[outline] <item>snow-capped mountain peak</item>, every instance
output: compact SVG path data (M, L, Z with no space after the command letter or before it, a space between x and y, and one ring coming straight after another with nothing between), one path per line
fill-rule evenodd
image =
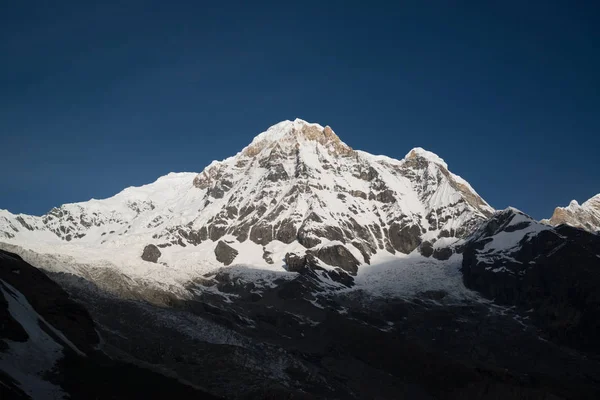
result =
M338 152L349 153L353 150L340 140L340 139L328 125L324 127L315 123L310 123L300 119L295 119L294 121L286 120L272 126L264 132L256 136L248 146L242 150L241 154L248 157L252 157L257 155L263 151L268 151L274 148L278 151L288 150L293 149L301 145L319 144L332 152Z
M435 163L440 165L447 169L448 165L444 161L444 160L434 153L426 150L420 147L416 147L411 150L405 157L405 159L412 159L420 157L426 159L427 161Z
M409 254L417 249L428 256L444 257L435 250L468 236L493 210L465 180L450 172L446 163L438 156L421 148L412 149L402 161L354 150L344 143L330 127L298 120L277 123L254 138L248 146L234 156L211 164L198 174L190 173L170 174L149 185L127 189L108 199L63 205L40 217L0 213L0 234L3 240L45 252L65 253L83 262L109 262L129 274L174 283L188 280L229 263L285 272L286 253L313 253L329 268L341 268L356 274L356 265L363 265L382 254L395 255Z

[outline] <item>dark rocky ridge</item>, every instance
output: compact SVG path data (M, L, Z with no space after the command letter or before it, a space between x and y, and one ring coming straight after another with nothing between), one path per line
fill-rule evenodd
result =
M529 315L541 329L543 336L560 344L600 355L600 254L600 236L564 225L551 229L542 230L533 234L523 234L529 226L538 223L532 220L511 225L512 219L523 215L513 210L507 210L497 214L482 226L467 243L464 248L463 269L465 285L478 291L499 303L518 307ZM507 232L519 235L519 246L502 252L492 260L481 251L494 236Z

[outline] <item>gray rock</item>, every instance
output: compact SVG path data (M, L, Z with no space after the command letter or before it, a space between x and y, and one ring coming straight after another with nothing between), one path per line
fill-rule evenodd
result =
M321 240L314 235L309 231L302 229L298 231L297 241L303 246L307 248L311 248L321 243Z
M433 257L439 260L446 260L450 258L452 256L453 252L451 248L447 247L442 247L444 248L439 248L434 250L433 253Z
M285 256L285 262L287 266L288 271L293 272L301 272L305 269L307 264L306 257L295 253L287 253Z
M273 240L273 227L268 224L260 223L262 224L257 224L252 227L250 233L250 239L254 242L261 245L265 245L269 243Z
M286 171L282 164L277 164L272 166L267 176L267 179L273 182L277 182L283 180L288 180L289 176Z
M248 239L250 229L250 225L249 223L245 223L237 226L233 228L230 232L232 235L236 236L236 238L239 242L243 242Z
M16 219L21 225L27 229L27 230L31 231L35 230L30 225L26 223L22 216L18 216Z
M366 264L370 264L370 250L366 244L361 242L355 241L354 240L351 244L360 251Z
M377 194L375 197L376 200L383 203L396 203L395 192L389 189L387 189Z
M225 220L217 219L208 227L208 234L210 238L213 242L218 240L225 235L227 227L227 223ZM202 234L199 235L200 239L202 238Z
M349 193L354 197L361 198L365 200L367 199L367 195L365 192L358 190L350 190Z
M274 264L274 262L272 258L272 252L269 251L264 248L263 249L263 259L269 264Z
M150 244L145 247L141 256L143 260L151 262L156 263L161 256L161 252L157 246L153 244Z
M421 228L417 225L409 225L403 226L395 222L391 224L389 231L389 236L392 247L396 250L406 254L409 254L421 244Z
M419 247L419 252L425 257L431 257L434 252L433 249L432 243L428 241L424 241Z
M287 244L292 243L297 237L297 230L292 219L286 219L278 223L275 227L275 232L276 230L275 238L280 241Z
M238 251L227 244L222 240L217 243L214 252L216 256L217 260L225 265L230 265L236 257L238 255Z
M308 254L313 254L322 261L329 265L339 267L352 275L356 275L360 263L346 247L342 245L332 245L334 246L323 247L315 251L308 251Z

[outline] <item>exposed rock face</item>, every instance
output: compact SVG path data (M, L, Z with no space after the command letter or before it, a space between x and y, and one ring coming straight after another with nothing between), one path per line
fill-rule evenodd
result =
M600 193L580 205L574 200L566 207L557 207L549 220L543 220L542 222L556 226L564 224L583 229L595 233L600 231Z
M527 312L542 329L546 337L559 343L600 355L600 342L596 339L600 333L600 236L564 225L554 228L548 227L513 209L509 209L498 213L469 238L464 248L463 269L464 281L467 286L480 292L500 303L516 306Z
M433 253L433 257L439 260L446 260L450 258L452 256L453 252L451 248L449 247L441 247L436 249L435 249Z
M274 262L272 258L273 253L269 251L264 248L263 249L263 259L269 264L273 264Z
M305 254L301 255L296 253L286 253L285 260L288 271L297 272L302 275L309 277L313 282L309 285L311 290L322 291L318 283L324 276L347 287L352 287L354 284L354 279L347 271L341 268L337 268L333 270L327 270L320 265L319 259L308 249ZM306 295L306 288L296 288L286 295L291 299L298 298Z
M238 251L222 241L219 241L216 246L214 252L216 256L217 260L225 265L230 265L238 255Z
M284 260L287 266L288 271L295 272L304 273L308 271L308 269L314 269L319 268L319 262L312 253L307 253L303 255L296 253L287 253Z
M309 254L313 254L322 261L329 265L339 267L352 275L356 275L360 263L348 249L341 245L334 245L319 248L315 251L309 251Z
M422 242L419 248L420 253L425 257L431 257L434 251L433 248L432 243L428 241L423 241L425 242Z
M395 250L408 254L418 247L421 242L421 230L418 225L406 226L402 226L397 223L392 223L389 229L389 234L391 243Z
M141 256L143 260L155 263L157 262L161 255L161 253L159 249L156 245L152 244L146 245Z

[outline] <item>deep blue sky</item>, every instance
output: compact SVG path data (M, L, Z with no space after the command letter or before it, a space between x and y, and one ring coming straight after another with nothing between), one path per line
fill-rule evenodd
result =
M346 143L358 149L401 159L412 147L421 146L438 154L497 209L512 205L538 218L549 217L556 205L566 205L573 198L582 201L600 192L600 15L598 1L501 1L407 1L387 2L315 1L290 2L170 1L108 1L96 6L87 1L4 2L0 16L0 208L39 215L62 203L107 197L128 186L146 184L171 171L201 171L211 160L229 157L249 143L254 136L280 120L299 118L330 125Z

